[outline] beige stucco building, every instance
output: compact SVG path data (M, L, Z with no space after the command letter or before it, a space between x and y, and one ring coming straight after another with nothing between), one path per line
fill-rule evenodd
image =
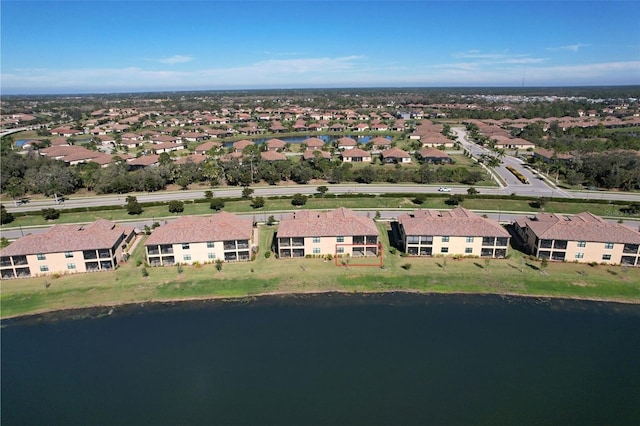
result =
M452 210L445 211L427 210L418 210L398 217L398 225L402 247L407 254L414 256L433 256L437 255L450 256L472 256L497 258L506 257L510 238L510 234L497 222L482 217L462 207L458 207Z
M332 211L321 212L305 210L296 212L289 216L282 219L277 232L277 252L280 258L297 258L309 256L325 256L330 254L337 256L373 256L379 254L378 235L378 230L374 222L371 218L357 214L349 209L342 207Z
M253 235L256 230L251 219L242 218L227 212L221 212L211 216L183 216L155 229L145 243L147 263L152 266L170 266L176 264L212 263L219 259L226 262L250 260L254 243L258 237Z
M589 263L593 262L611 264L620 264L634 266L640 266L640 232L622 224L609 222L588 212L584 212L576 215L564 215L543 213L516 221L514 225L516 231L527 247L530 253L539 258L560 261L572 261Z
M115 269L122 258L126 247L136 234L132 227L121 227L107 220L101 219L90 224L82 225L56 225L42 233L28 235L19 239L0 251L0 274L3 279L44 275L91 272Z

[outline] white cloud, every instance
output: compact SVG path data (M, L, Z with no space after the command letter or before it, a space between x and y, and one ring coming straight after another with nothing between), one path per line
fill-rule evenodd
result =
M260 61L243 67L206 69L189 71L163 70L150 70L134 67L122 68L70 69L65 70L27 69L4 71L0 78L3 93L40 93L107 92L111 91L205 89L228 88L292 87L379 86L460 86L483 85L505 86L522 84L523 64L512 62L489 64L479 61L404 67L393 64L366 64L362 56L334 57ZM630 61L576 65L547 66L534 62L526 68L526 85L582 85L633 84L640 73L640 61Z
M536 58L532 57L528 54L511 54L507 52L501 53L484 53L479 50L470 50L463 52L458 52L451 55L456 59L468 59L477 60L477 64L525 64L540 63L548 60L548 58Z
M174 56L157 59L156 61L165 64L169 64L171 65L181 63L186 63L191 61L195 58L189 55L174 55Z
M578 52L579 49L583 47L587 47L591 45L589 44L578 43L576 44L557 47L550 47L545 50L554 51L565 51Z

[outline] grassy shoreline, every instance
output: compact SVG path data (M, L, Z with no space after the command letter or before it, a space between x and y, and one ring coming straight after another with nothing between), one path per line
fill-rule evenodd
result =
M282 260L264 256L265 247L269 247L276 228L264 226L260 230L260 251L254 261L224 264L220 272L212 265L147 268L148 276L144 276L144 239L139 242L130 259L115 271L66 275L56 278L48 276L3 281L0 297L0 318L4 319L74 309L97 308L114 308L127 305L189 301L251 298L270 295L302 295L326 293L365 294L400 292L423 294L488 294L515 297L554 298L640 304L640 268L602 265L593 266L575 263L551 263L544 269L540 262L512 249L509 259L447 258L442 257L424 258L401 257L398 253L390 255L386 224L378 223L384 250L384 267L336 266L331 262L320 259Z

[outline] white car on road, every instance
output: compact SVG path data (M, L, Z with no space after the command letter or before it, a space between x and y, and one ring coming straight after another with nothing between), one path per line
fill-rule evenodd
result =
M437 190L440 192L451 192L451 188L447 187L441 187Z

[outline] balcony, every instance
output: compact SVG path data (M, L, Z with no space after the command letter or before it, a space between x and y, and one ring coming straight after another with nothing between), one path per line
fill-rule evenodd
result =
M495 244L495 237L483 237L482 240L482 246L493 247Z
M376 236L367 236L366 239L366 244L371 245L377 245L378 243L378 237Z
M16 266L22 265L26 265L28 264L26 256L13 256L13 264Z
M638 253L639 245L637 244L625 244L623 249L623 253L628 254L636 254Z
M237 248L240 249L248 249L249 247L249 241L247 240L238 240L237 243Z
M292 246L297 247L303 247L304 245L304 238L292 238Z
M543 239L544 240L540 240L539 247L540 248L548 249L552 248L553 242L553 240L549 240Z
M236 241L225 241L224 240L223 245L224 250L235 250L236 248Z
M86 260L91 260L99 258L95 250L86 250L84 251L83 252L83 258Z
M17 268L15 269L17 278L18 277L27 277L31 276L30 270L27 266L27 268Z
M12 266L11 260L9 256L0 258L0 266L4 267L8 266Z
M566 250L567 246L567 241L565 240L555 240L554 243L554 249L561 250Z
M504 247L508 245L508 240L510 240L506 237L497 237L496 240L496 246Z
M172 254L174 253L173 246L171 245L160 245L160 253L164 255L167 254Z
M365 242L365 237L363 236L354 236L352 242L353 240L353 244L364 244Z
M147 254L150 256L159 255L160 253L158 246L148 246L147 249Z

